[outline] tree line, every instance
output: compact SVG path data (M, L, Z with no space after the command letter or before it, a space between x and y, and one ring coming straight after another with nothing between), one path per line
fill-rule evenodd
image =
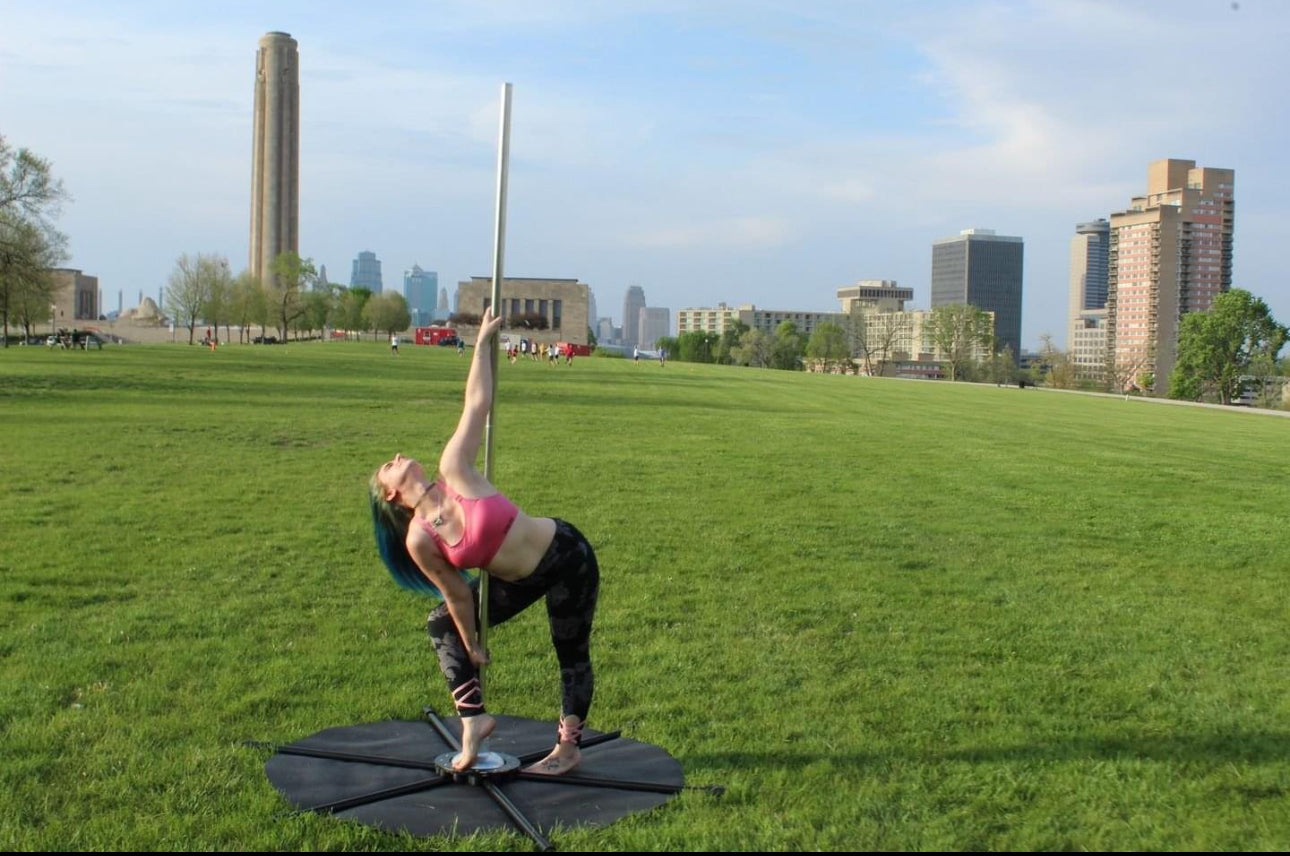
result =
M771 334L738 321L728 324L722 333L695 331L660 339L656 345L680 361L794 370L802 370L808 360L830 367L861 365L867 374L880 374L884 365L897 357L898 347L909 338L909 317L902 313L866 313L857 309L841 320L820 322L808 338L791 319L782 321ZM993 342L993 329L988 313L967 305L950 305L933 309L922 332L926 342L918 342L918 352L925 346L939 351L950 379L974 379L979 372L975 355Z
M225 327L225 341L231 341L231 326L239 326L239 341L250 340L253 326L276 329L278 339L285 341L289 334L310 336L329 328L390 334L407 329L412 319L404 296L392 291L374 295L369 289L318 283L313 261L288 250L275 258L270 276L263 282L247 270L233 277L227 258L217 254L183 254L178 258L165 290L164 309L178 327L187 327L190 344L194 342L199 325L211 326L217 339L220 325Z
M794 370L802 369L801 360L805 350L804 337L794 322L785 320L770 334L737 321L727 325L722 333L695 331L685 333L675 337L663 337L655 344L666 351L670 357L680 361Z
M821 322L807 339L792 321L781 322L772 335L736 321L720 333L693 331L659 340L657 345L679 361L800 370L808 360L826 369L859 367L864 374L881 374L884 366L909 349L935 352L948 380L1044 384L1055 388L1121 391L1132 381L1151 391L1155 379L1115 365L1114 355L1108 353L1105 377L1101 382L1080 376L1071 355L1055 346L1051 335L1043 334L1037 358L1023 371L1009 348L996 349L990 314L969 305L956 304L932 308L923 326L921 342L910 343L912 321L906 313L853 311L838 321ZM1278 406L1287 366L1280 353L1290 339L1290 329L1273 318L1266 302L1243 289L1232 289L1216 298L1210 311L1186 313L1180 321L1176 361L1166 393L1173 398L1230 404L1252 389L1264 406Z

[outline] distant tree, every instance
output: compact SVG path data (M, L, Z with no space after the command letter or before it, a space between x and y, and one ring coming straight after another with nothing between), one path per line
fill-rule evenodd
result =
M1149 390L1154 384L1154 375L1145 371L1146 367L1154 360L1154 349L1131 362L1122 363L1118 360L1116 352L1112 349L1107 351L1105 369L1107 390L1114 393Z
M346 288L340 284L328 283L323 285L321 289L327 297L328 309L324 325L333 329L344 327L345 315L342 303L343 298L346 292Z
M15 221L5 224L0 214L0 235L4 236L0 248L0 313L3 317L4 347L8 346L8 332L11 322L23 327L25 336L30 339L35 326L51 318L51 306L57 299L58 285L49 270L64 261L65 254L61 244L50 244L62 238L57 232L52 234L29 221Z
M188 328L190 345L194 343L194 330L208 302L211 285L211 258L200 253L194 256L184 253L178 259L169 277L164 296L164 311L180 325Z
M1251 360L1250 372L1257 391L1257 405L1262 408L1273 409L1279 408L1283 400L1283 391L1285 362L1265 352L1259 354Z
M597 337L590 325L587 329L587 340L589 345L593 348L597 347L598 341Z
M255 322L261 327L261 337L267 336L267 329L269 324L277 325L279 318L276 304L277 298L275 286L259 281L257 285L259 296L255 303L256 314Z
M301 257L293 251L286 251L275 257L272 268L272 286L269 292L281 339L285 341L294 321L304 313L304 296L309 285L316 280L317 272L311 259Z
M6 307L16 325L21 326L26 337L30 338L37 326L53 321L53 305L58 299L59 286L51 271L47 268L39 268L31 267L13 281L17 287L6 303Z
M62 202L69 199L61 181L53 177L49 162L24 147L14 151L0 134L0 214L29 222L39 227L48 228L50 218L57 214Z
M361 337L361 333L371 329L366 320L363 311L366 304L372 297L372 290L362 287L351 287L343 293L340 299L339 315L343 319L342 324L346 330L355 331Z
M731 354L734 364L755 367L769 367L771 363L772 353L775 342L774 338L759 329L748 329L740 338L738 345L732 349Z
M1241 392L1241 377L1250 373L1250 366L1261 355L1275 361L1288 336L1287 328L1273 318L1265 302L1244 289L1234 289L1216 297L1209 312L1195 312L1184 315L1180 324L1177 357L1170 379L1169 397L1199 400L1206 391L1215 392L1222 404L1230 404Z
M1010 345L1005 345L1002 350L992 355L989 361L989 379L997 384L1009 385L1016 381L1018 374L1018 367Z
M409 327L411 323L411 318L407 303L404 297L396 292L384 292L372 297L366 304L363 311L372 329L392 335Z
M953 381L965 379L972 372L975 352L992 341L993 333L989 315L981 309L966 304L949 304L933 308L927 323L927 332L949 370L949 379Z
M66 260L66 237L53 226L53 219L68 196L60 180L54 178L48 162L25 148L14 151L0 134L0 314L3 318L3 343L8 346L8 330L11 318L23 326L29 338L32 326L50 317L50 306L57 297L55 281L47 272Z
M772 346L771 366L778 369L789 370L799 370L803 368L801 360L804 350L804 342L795 322L785 320L779 324L776 330Z
M669 355L680 361L698 363L715 363L720 338L717 334L696 330L682 334L666 346Z
M733 353L740 345L742 338L750 329L747 324L734 320L727 324L718 341L714 353L715 363L726 365L737 364L740 363Z
M657 350L665 350L675 359L682 359L678 356L680 351L679 338L664 336L657 339L654 344Z
M831 322L824 322L818 325L806 345L806 356L812 359L822 361L826 368L849 361L851 357L851 349L847 340L847 332L841 325Z
M221 255L210 256L212 260L209 271L210 279L205 300L201 313L205 321L214 328L213 334L218 340L218 327L222 319L226 326L226 340L229 317L232 313L233 281L227 258Z
M482 317L479 314L467 312L457 312L449 316L449 323L454 325L469 326L479 326Z
M903 312L876 312L854 305L848 317L846 327L852 356L860 358L868 375L880 374L884 364L891 360L897 345L909 332L910 316Z
M1051 334L1045 333L1041 335L1040 361L1045 369L1046 373L1044 378L1049 386L1058 389L1073 389L1076 384L1076 368L1068 353L1061 351L1053 343Z
M231 286L229 317L240 325L239 341L245 340L249 344L252 338L252 324L264 315L264 294L260 281L248 271L243 271L236 277Z
M315 331L322 333L334 311L334 299L330 286L321 289L317 288L312 289L305 294L303 298L304 310L297 322L300 328L310 337Z

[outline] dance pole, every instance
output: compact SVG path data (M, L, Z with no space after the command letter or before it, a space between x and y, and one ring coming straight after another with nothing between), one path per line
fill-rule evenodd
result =
M503 270L510 127L511 83L503 83L501 91L501 107L499 131L495 227L495 239L490 306L496 316L502 317L501 290ZM492 393L485 429L485 477L491 484L493 479L494 441L498 363L497 339L493 337L487 342L476 341L476 347L490 347L490 356ZM477 627L479 649L487 653L489 575L481 570L479 585L480 600ZM486 665L479 668L480 691L484 693Z

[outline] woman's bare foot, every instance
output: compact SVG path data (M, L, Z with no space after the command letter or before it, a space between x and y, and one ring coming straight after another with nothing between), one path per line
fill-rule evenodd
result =
M543 759L524 768L524 772L546 775L556 776L564 774L575 768L581 760L580 749L573 743L558 743L551 753Z
M472 767L477 759L482 742L493 732L497 721L490 715L486 713L462 718L462 727L461 750L454 759L452 765L455 770L463 771Z
M584 723L575 715L563 716L560 722L558 741L555 748L543 759L525 768L525 772L555 776L564 774L575 768L581 760L581 753L578 745Z

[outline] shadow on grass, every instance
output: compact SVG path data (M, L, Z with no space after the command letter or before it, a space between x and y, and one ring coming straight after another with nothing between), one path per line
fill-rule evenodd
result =
M685 763L733 769L800 766L829 761L853 767L903 761L938 763L959 761L974 762L1061 762L1091 760L1138 760L1213 763L1242 762L1284 762L1290 759L1290 733L1234 732L1220 735L1118 735L1069 739L1064 741L1007 746L983 746L946 751L897 749L864 753L844 752L831 755L791 748L770 752L699 753L682 758Z

